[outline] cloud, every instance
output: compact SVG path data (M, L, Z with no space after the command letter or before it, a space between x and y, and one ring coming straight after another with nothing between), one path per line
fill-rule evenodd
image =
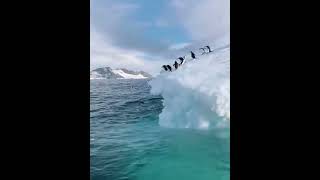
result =
M109 42L107 38L103 37L102 35L92 28L90 34L90 68L91 70L95 68L108 66L114 68L124 68L122 67L128 68L132 70L143 70L150 73L154 75L158 73L162 63L160 59L153 59L147 54L143 52L131 50L124 49L116 47Z
M185 48L190 45L192 44L190 43L180 43L178 44L174 44L170 46L169 45L169 50L179 50Z
M145 28L152 26L152 23L148 22L143 22L133 19L134 14L141 8L138 4L130 2L117 2L109 0L90 0L90 6L91 10L90 15L90 70L99 67L109 66L113 68L126 68L134 70L143 70L153 74L157 74L161 66L161 53L167 50L168 45L162 42L156 42L145 37L143 32Z
M222 36L228 35L230 31L230 0L171 0L170 4L173 9L176 13L179 22L186 30L191 36L195 40L199 40L208 39L213 40L218 38Z
M91 9L90 20L93 27L99 30L102 35L109 36L109 41L115 46L120 48L133 50L142 51L155 54L159 54L167 49L168 44L163 42L159 42L145 36L146 28L151 26L151 22L141 22L134 18L135 16L141 8L138 4L135 3L122 1L122 2L106 0L91 0Z

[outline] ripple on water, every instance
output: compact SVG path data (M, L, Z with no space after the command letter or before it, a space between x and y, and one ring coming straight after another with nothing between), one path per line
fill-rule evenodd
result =
M119 81L111 80L98 80L96 81L91 81L90 94L90 166L91 180L118 180L122 179L131 180L158 180L182 179L186 180L191 179L229 179L229 143L228 136L224 138L219 137L215 132L184 129L167 129L158 126L158 116L163 107L161 96L153 96L149 94L150 89L147 84L147 80L134 80L130 81L124 80Z

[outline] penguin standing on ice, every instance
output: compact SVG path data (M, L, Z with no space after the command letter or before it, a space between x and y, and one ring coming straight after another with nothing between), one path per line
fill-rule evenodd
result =
M191 57L194 59L196 59L195 55L191 50Z
M167 65L168 70L171 71L172 71L172 69L170 65Z
M168 70L166 65L161 66L163 67L165 71L169 71Z
M182 65L184 61L185 57L181 57L177 58L180 60L180 65Z
M176 60L173 65L175 68L176 69L178 69L179 64L178 64Z
M206 46L207 49L208 47L209 53L212 52L210 48L210 46Z

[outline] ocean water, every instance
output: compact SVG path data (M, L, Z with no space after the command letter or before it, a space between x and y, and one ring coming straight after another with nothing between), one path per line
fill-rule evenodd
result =
M164 108L161 95L151 95L148 80L123 80L91 80L90 89L90 168L91 180L203 180L225 180L230 179L230 141L228 128L205 129L179 128L167 128L159 125L159 115Z

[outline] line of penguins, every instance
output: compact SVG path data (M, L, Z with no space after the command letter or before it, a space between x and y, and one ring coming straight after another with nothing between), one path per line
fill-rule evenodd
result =
M180 60L180 63L179 63L176 61L174 62L173 67L176 69L184 63L185 59L186 56L182 57L176 58ZM202 54L201 55L213 52L210 47L211 46L206 46L202 48L199 48L199 50L202 50ZM169 71L172 72L172 67L169 65L163 65L162 67L165 71ZM192 60L197 59L194 52L190 51L191 55L191 58L194 59Z

